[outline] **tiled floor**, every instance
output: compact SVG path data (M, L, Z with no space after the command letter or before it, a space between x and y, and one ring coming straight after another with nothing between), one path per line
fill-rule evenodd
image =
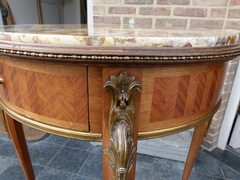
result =
M101 148L92 146L89 142L85 142L51 135L44 139L36 142L28 142L29 150L36 178L36 180L98 180L102 179L101 172ZM228 151L223 151L219 149L215 149L211 153L202 149L199 153L191 174L190 180L240 180L240 155ZM180 180L184 166L184 162L175 161L139 154L137 155L137 171L136 180ZM7 137L0 135L0 180L23 180L25 179L11 142Z

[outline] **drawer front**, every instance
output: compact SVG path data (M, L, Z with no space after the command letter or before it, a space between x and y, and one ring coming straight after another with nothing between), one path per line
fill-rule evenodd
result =
M88 113L88 104L87 81L87 67L64 63L65 64L59 63L43 62L32 60L27 60L19 58L11 58L3 56L0 59L0 74L4 81L4 85L0 87L1 98L3 103L10 109L19 114L39 122L50 125L66 129L89 132Z

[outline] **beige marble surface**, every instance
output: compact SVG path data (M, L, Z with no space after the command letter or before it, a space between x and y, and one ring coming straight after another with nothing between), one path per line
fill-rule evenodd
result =
M175 29L152 29L148 27L127 26L111 25L41 25L16 25L14 26L10 26L0 27L0 42L8 41L19 42L49 44L68 45L91 46L115 46L122 47L120 46L151 47L199 47L220 46L239 43L239 36L237 31L210 30L208 29L183 30Z

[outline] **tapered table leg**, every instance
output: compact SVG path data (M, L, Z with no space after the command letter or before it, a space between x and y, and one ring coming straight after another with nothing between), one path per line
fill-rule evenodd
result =
M27 146L23 130L22 124L12 118L5 113L4 114L9 132L9 134L12 140L15 150L17 154L22 167L24 173L26 178L26 180L35 180L35 178L31 162Z
M182 178L182 180L188 180L193 166L196 158L198 154L203 139L208 126L208 122L211 120L208 120L201 124L196 127L195 128L193 136L187 159L184 170Z
M4 114L4 112L1 108L0 110L0 119L1 119L6 132L7 132L7 134L9 137L10 138L7 126Z

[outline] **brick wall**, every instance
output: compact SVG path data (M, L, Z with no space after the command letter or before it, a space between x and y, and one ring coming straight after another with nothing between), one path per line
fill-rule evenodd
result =
M159 27L173 27L186 28L188 29L202 27L200 28L221 29L225 28L228 29L240 29L240 21L238 20L240 17L240 0L172 0L93 0L94 4L94 20L93 18L94 23L124 24L146 25L158 28Z
M170 27L177 27L181 29L201 28L218 29L229 29L240 30L240 0L93 0L94 5L93 8L93 23L124 24L146 25L153 28ZM238 61L234 60L229 63L228 70L222 93L223 94L221 107L214 117L208 133L203 143L204 146L209 149L213 149L217 144L218 136L230 93Z

